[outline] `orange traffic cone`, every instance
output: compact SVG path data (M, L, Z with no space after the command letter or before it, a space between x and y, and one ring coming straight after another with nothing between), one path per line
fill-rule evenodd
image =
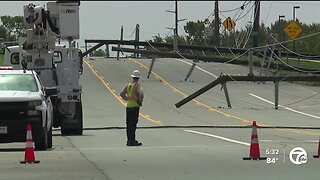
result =
M252 128L251 140L250 151L249 157L244 157L243 160L265 160L268 158L264 157L260 157L259 143L258 140L257 128L256 121L253 121Z
M29 164L34 163L38 163L41 161L36 161L35 158L34 147L34 143L32 139L32 129L30 124L28 124L27 129L27 137L26 142L25 155L25 159L24 161L20 161L20 163L24 164L28 163Z
M319 137L318 150L318 154L313 156L315 158L319 158L320 154L320 137Z

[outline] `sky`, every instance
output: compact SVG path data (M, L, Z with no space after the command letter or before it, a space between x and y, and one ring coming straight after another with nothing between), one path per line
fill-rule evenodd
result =
M80 10L80 38L78 41L81 47L84 45L84 39L120 39L120 30L122 25L124 28L124 40L133 40L135 37L134 32L137 23L140 27L140 40L149 40L158 34L162 37L173 34L173 31L166 27L173 28L175 23L175 17L174 13L166 12L166 10L175 11L175 1L81 1ZM279 19L279 15L285 15L284 21L293 19L293 6L300 6L300 8L295 10L296 17L300 22L309 24L314 23L320 23L320 1L261 1L260 18L260 22L270 27L271 23L275 23ZM212 15L214 8L214 1L178 1L178 19L188 19L179 23L179 35L186 35L183 28L187 21L203 20L207 18L212 21L214 17ZM236 29L244 28L248 23L253 22L253 7L254 1L219 1L220 18L223 22L228 16L236 22ZM6 15L15 16L19 15L23 16L23 6L31 3L38 4L42 6L49 1L0 1L0 16ZM247 4L242 11L238 7Z

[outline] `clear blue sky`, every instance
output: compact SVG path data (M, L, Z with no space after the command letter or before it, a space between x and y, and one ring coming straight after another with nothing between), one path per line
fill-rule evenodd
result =
M159 33L162 37L166 35L170 35L174 33L165 27L174 27L174 23L175 17L173 13L166 12L166 10L174 10L175 6L174 1L81 1L80 10L80 36L79 44L84 45L84 39L120 39L120 29L123 24L124 28L124 40L130 40L134 39L134 31L136 24L140 24L140 40L148 40ZM299 5L301 9L296 9L296 17L303 23L320 23L320 1L261 1L261 12L260 23L263 22L268 26L278 20L279 15L285 15L285 19L290 21L293 17L293 6ZM178 1L178 11L179 19L187 18L188 21L203 20L209 17L210 21L214 17L209 15L214 11L214 1ZM229 15L232 19L236 19L246 14L254 2L250 2L242 11L238 9L230 12L225 12L239 7L243 4L250 1L219 1L220 18L224 21ZM44 5L46 1L0 1L0 16L5 15L23 15L23 5L33 2L35 4ZM253 8L248 14L236 22L236 29L242 29L249 21L253 21ZM182 21L179 25L179 35L186 35L183 31L183 27L186 21Z

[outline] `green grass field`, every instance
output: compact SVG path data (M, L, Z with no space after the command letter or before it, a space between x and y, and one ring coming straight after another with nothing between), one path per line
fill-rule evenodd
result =
M304 60L300 60L291 58L282 57L282 61L290 65L298 67L301 66L299 67L313 68L320 69L320 61L318 62ZM247 56L243 56L239 58L239 60L244 61L249 61L249 57ZM224 55L225 58L229 59L233 59L236 57L229 55ZM258 62L260 58L256 57L258 56L253 56L253 60L254 62ZM276 62L279 64L284 64L278 60ZM217 58L220 56L216 56Z
M286 58L285 62L291 65L304 67L315 68L320 68L320 61L318 62L310 61L300 60L288 58L288 61Z

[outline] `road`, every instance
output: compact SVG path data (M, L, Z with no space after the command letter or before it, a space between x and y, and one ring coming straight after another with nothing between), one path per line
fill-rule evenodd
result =
M264 160L257 161L253 160L246 161L241 158L249 156L252 120L260 126L319 127L320 116L318 92L320 88L284 82L280 83L279 99L280 109L274 110L274 84L270 82L263 83L243 82L228 82L227 86L231 100L232 108L228 108L223 91L219 85L181 107L177 109L174 104L211 82L221 73L232 74L248 74L248 67L236 65L200 62L188 80L184 81L190 67L190 62L185 60L169 59L156 59L150 79L146 79L151 59L123 59L119 60L102 58L94 58L84 62L84 73L81 78L81 83L83 88L84 130L84 136L61 136L59 129L54 131L53 148L48 151L36 151L36 158L41 163L28 165L19 163L24 157L24 143L0 144L0 179L59 179L99 180L106 179L156 179L202 179L249 179L318 179L318 170L320 166L320 160L312 157L317 154L320 133L318 129L257 128L261 156L270 158L268 162ZM125 122L125 103L120 99L119 94L122 89L131 79L130 75L135 68L139 70L143 77L141 81L145 94L145 100L141 109L140 119L137 132L137 138L144 144L140 147L126 147ZM302 147L308 152L308 163L300 165L294 165L289 158L289 151L295 147ZM276 154L266 154L271 151ZM258 74L257 68L254 74Z

